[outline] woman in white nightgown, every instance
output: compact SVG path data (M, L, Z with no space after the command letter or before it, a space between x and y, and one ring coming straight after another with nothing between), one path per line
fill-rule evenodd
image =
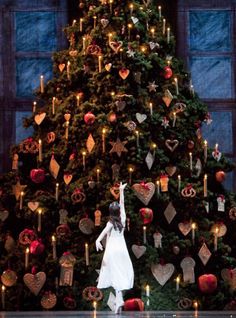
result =
M96 247L97 251L104 249L101 243L102 239L106 236L106 245L101 267L97 287L102 289L103 288L113 287L116 292L116 299L115 312L119 313L124 303L122 294L122 290L130 289L133 287L134 275L133 268L124 237L124 230L126 221L126 217L124 203L124 190L126 184L120 183L120 203L116 202L111 203L109 207L110 219L107 223L106 226L96 241Z

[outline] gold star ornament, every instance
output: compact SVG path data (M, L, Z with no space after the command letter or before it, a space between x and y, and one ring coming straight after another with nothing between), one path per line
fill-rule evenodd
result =
M125 146L127 142L128 141L124 141L122 142L118 137L117 140L114 142L110 142L111 146L112 144L112 150L111 148L110 153L118 153L116 154L120 157L123 151L124 152L128 152L128 151L125 147Z
M25 192L24 191L27 186L28 185L21 185L19 179L15 185L12 185L12 191L16 198L17 201L20 197L21 192Z

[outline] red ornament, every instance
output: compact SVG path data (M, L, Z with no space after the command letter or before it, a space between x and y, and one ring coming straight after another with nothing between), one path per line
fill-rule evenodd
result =
M152 222L153 218L153 210L149 208L142 208L139 210L142 220L143 220L143 224L148 224Z
M217 181L221 183L225 181L226 176L224 171L218 171L215 173L215 177Z
M215 275L211 274L205 274L198 277L198 286L201 292L206 294L210 294L214 292L216 290L217 286L217 277Z
M164 71L163 75L165 79L167 79L171 78L173 74L172 70L169 66L165 66L164 69Z
M31 242L30 247L30 253L35 255L39 255L43 253L45 248L44 244L41 244L43 243L39 240L33 240L35 241Z
M139 298L131 298L133 299L129 299L125 301L124 306L124 310L127 311L143 311L144 309L144 305L143 301Z
M95 115L91 112L89 112L84 115L84 119L85 123L89 125L93 124L95 120Z
M112 113L108 114L108 121L112 123L115 122L116 122L117 118L116 114L114 112L110 112Z
M44 169L38 168L40 169L32 169L30 173L30 177L33 182L36 183L42 183L44 181L45 177L45 173Z

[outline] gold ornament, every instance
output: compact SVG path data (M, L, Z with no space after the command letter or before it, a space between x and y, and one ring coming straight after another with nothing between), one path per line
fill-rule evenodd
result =
M49 170L51 174L54 178L55 179L57 178L60 168L60 166L56 160L55 159L53 154L50 161Z
M45 118L46 117L46 113L42 113L35 115L34 119L37 125L40 125Z
M112 150L111 148L110 153L117 153L118 156L121 157L122 152L128 152L128 151L125 147L125 146L127 143L127 141L120 142L122 141L118 138L117 138L116 142L110 142L111 146L112 144Z
M15 285L15 284L17 280L17 276L15 272L12 270L8 269L4 271L1 276L1 281L5 286L10 287L14 285Z
M91 153L95 145L95 142L93 137L91 133L90 133L88 138L86 142L86 146L89 153Z
M164 95L162 98L166 106L169 107L173 99L173 97L169 90L167 90L169 89L165 90Z
M57 296L53 293L49 291L50 292L45 292L43 296L42 297L41 302L41 306L45 309L51 309L56 305L57 301Z

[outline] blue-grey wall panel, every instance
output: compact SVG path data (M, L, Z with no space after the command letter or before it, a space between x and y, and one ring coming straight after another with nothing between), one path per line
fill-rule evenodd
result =
M20 143L23 139L27 138L30 136L32 136L33 130L34 129L30 128L27 129L23 127L23 118L25 118L31 116L32 114L31 112L23 111L16 111L15 116L16 135L15 141L16 143Z

